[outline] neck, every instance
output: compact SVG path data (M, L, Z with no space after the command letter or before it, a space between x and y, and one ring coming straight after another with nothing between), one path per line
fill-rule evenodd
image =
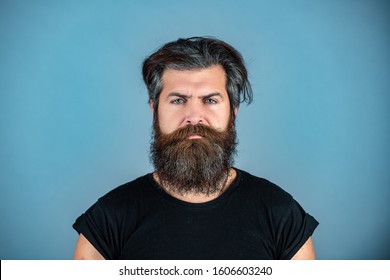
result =
M235 179L237 175L235 169L229 168L228 176L220 183L224 184L224 185L220 192L210 194L206 194L191 192L183 194L178 193L169 188L169 181L168 183L168 187L165 181L163 185L160 180L157 172L153 172L153 177L157 184L167 193L173 197L186 202L193 203L204 203L215 199L227 190L231 185Z

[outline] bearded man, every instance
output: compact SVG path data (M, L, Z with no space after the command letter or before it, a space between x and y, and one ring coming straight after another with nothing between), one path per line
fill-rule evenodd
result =
M315 254L311 236L318 224L287 192L270 182L233 167L233 162L237 146L235 119L241 102L252 102L252 92L242 55L230 45L218 39L201 37L192 37L167 43L145 60L143 64L143 77L148 90L150 107L153 115L153 132L151 144L151 159L156 171L114 189L100 199L75 221L73 226L79 234L74 259L250 259L315 259Z

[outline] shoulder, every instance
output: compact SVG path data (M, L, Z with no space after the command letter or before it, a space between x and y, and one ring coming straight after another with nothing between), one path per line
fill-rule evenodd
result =
M240 184L247 188L259 193L264 196L268 198L273 198L290 199L293 197L289 193L279 186L273 182L272 182L267 179L253 175L248 172L241 170L237 170L240 174Z
M150 174L146 174L132 181L123 184L113 189L98 199L98 203L107 207L117 207L121 205L131 205L136 202L146 194L150 191L151 187L150 178Z
M276 184L272 182L267 179L253 175L245 171L241 170L237 170L240 174L240 183L239 181L241 191L249 194L256 201L258 205L268 208L280 208L285 209L290 206L294 198L286 191L282 188Z
M143 197L148 193L153 193L150 181L150 173L132 181L119 186L113 189L98 199L85 213L78 217L73 226L78 232L83 234L86 238L81 238L80 240L75 258L91 258L100 257L96 251L105 258L112 259L116 258L121 249L119 245L130 237L128 235L133 232L137 224L138 217L143 214Z

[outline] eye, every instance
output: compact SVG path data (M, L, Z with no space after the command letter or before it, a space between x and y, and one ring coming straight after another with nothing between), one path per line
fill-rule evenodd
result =
M171 103L177 105L184 104L185 102L185 100L181 98L177 98L179 99L175 99L171 101Z
M207 98L203 101L207 104L217 104L218 103L217 100L211 98Z

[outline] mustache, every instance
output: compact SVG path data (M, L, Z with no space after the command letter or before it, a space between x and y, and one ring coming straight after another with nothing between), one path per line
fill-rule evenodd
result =
M214 140L219 138L221 133L226 133L226 131L222 131L202 124L196 124L194 125L190 124L180 128L179 128L172 132L167 134L164 134L164 137L167 142L174 142L188 140L187 138L191 135L195 134L209 140Z

